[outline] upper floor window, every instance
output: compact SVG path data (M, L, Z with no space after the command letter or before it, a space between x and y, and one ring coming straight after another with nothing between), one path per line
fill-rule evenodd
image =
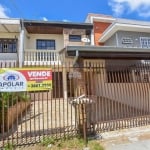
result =
M16 53L17 51L17 40L15 39L0 39L0 53Z
M42 40L38 39L36 42L36 48L39 49L51 50L55 50L55 40Z
M81 35L69 35L69 41L74 42L81 42Z
M150 37L141 37L140 39L141 43L141 47L144 48L150 48Z

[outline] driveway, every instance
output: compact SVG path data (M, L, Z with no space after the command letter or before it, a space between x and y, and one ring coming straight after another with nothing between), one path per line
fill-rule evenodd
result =
M104 133L101 134L102 138L101 143L105 148L105 150L150 150L150 126L145 126L141 127L138 127L129 129L125 129L117 131L113 131Z

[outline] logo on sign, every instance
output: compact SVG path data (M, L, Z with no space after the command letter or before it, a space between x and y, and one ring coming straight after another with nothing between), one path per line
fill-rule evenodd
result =
M15 74L8 74L6 75L2 78L6 81L15 81L19 80L19 75Z

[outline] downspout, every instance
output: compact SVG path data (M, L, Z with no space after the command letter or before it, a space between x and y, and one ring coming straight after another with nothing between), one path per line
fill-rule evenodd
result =
M118 34L116 32L116 46L119 47Z
M76 66L77 65L77 61L79 57L79 52L80 51L76 50L76 54L73 61L73 66Z
M94 29L92 29L91 32L91 45L95 45L94 40ZM90 20L90 21L93 25L93 18L95 17L91 17Z
M23 60L24 52L24 28L23 21L21 18L20 22L21 26L20 24L20 30L19 43L19 49L18 53L19 57L18 56L19 60L19 68L22 68L22 66L24 59Z

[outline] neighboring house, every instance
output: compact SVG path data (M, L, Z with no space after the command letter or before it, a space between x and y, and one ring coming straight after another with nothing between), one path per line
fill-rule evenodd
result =
M16 66L19 61L20 57L19 55L22 55L20 54L21 44L20 46L21 40L20 20L18 19L12 19L8 18L6 19L0 19L0 66L2 66L2 67L11 65L11 66L15 65Z
M146 63L146 61L141 61L142 59L145 60L150 58L149 54L150 52L150 22L141 21L133 20L126 19L114 18L110 16L89 14L85 22L89 22L93 23L94 27L94 37L95 45L99 46L101 45L102 46L99 51L102 53L101 50L103 49L109 52L106 57L108 60L106 60L106 66L110 69L109 64L113 65L114 64L126 64L126 66L132 66L134 65L138 63ZM141 75L141 80L145 80L146 75L147 77L147 81L149 81L149 79L147 75L147 73L143 74L145 75ZM129 80L139 80L139 77L135 77L134 78ZM116 61L110 60L111 58L114 59L121 59ZM131 67L133 68L128 72L132 71L135 68ZM138 70L137 71L133 71L137 74ZM125 62L125 59L129 60Z
M86 22L93 24L93 30L91 36L92 45L87 47L88 46L72 46L67 48L67 52L68 56L82 58L84 64L84 61L88 61L91 66L98 65L105 69L100 69L100 71L93 71L92 76L92 83L88 80L85 81L86 84L91 84L88 86L92 87L90 90L93 95L98 95L103 98L105 98L136 108L143 108L149 110L146 103L141 105L141 99L146 100L149 104L149 88L148 84L150 80L149 69L145 66L149 64L150 54L150 22L138 21L133 20L123 19L114 18L110 16L101 15L97 14L89 14L86 20ZM131 90L135 91L129 95L130 91ZM133 83L138 83L136 88L133 86L137 85ZM147 88L142 87L147 85ZM93 91L93 86L95 88Z
M73 47L73 46L67 48L67 52L69 56L74 56L78 53L79 58L80 57L94 59L103 59L105 63L106 67L110 68L109 65L121 64L125 64L129 66L137 63L146 62L141 60L146 60L150 58L150 22L138 21L134 20L122 19L114 18L111 16L102 15L98 14L89 14L86 19L86 22L94 24L93 25L93 29L91 33L91 46L77 46ZM128 61L124 60L128 59Z

